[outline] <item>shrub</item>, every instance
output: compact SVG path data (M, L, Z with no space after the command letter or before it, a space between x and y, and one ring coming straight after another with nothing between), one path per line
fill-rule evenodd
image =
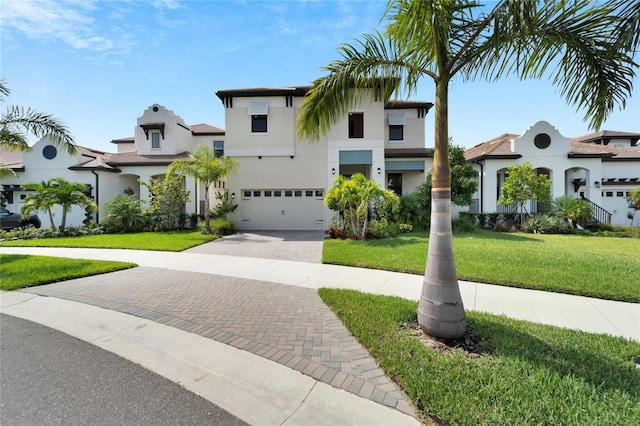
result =
M234 223L226 219L219 218L211 220L210 224L211 230L214 235L222 236L229 235L233 234L237 232L237 228Z
M54 230L51 227L35 228L15 229L7 231L0 231L0 241L7 240L20 240L33 239L50 238L75 236L96 235L103 234L104 230L97 224L89 224L91 225L73 226L66 227L64 231Z
M370 220L368 226L367 231L365 237L368 239L373 239L373 238L377 239L388 238L390 235L388 230L389 226L387 220L384 218L380 219L376 219Z
M473 219L467 216L461 216L452 220L452 229L453 233L470 233L474 231L475 227L475 223Z
M408 233L413 231L413 226L410 224L402 223L398 225L398 230L399 228L400 233Z
M101 223L106 232L112 233L125 232L140 232L145 229L146 219L144 211L142 207L142 201L134 199L134 196L124 195L118 195L105 204L103 209L104 213L101 219Z
M535 215L528 219L525 219L521 227L522 231L527 233L556 234L568 233L571 231L570 226L567 221L559 217L543 214L541 215Z

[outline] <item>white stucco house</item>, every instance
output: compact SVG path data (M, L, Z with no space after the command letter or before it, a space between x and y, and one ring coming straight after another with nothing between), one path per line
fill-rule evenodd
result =
M29 152L0 151L0 163L16 171L17 177L2 177L2 193L6 200L8 209L19 213L24 198L29 194L21 188L23 183L45 181L53 177L60 177L68 181L84 183L89 187L89 194L100 207L92 222L100 221L100 211L108 201L117 195L125 193L134 193L142 200L149 200L148 189L137 181L149 182L151 178L164 176L168 165L175 160L188 158L190 151L198 145L220 146L224 144L224 130L206 124L186 125L183 119L161 105L153 104L137 119L133 137L111 140L117 147L117 152L110 153L79 146L77 154L71 155L51 144L46 138L37 142ZM186 212L196 212L198 200L202 199L202 190L191 178L185 178L185 186L191 192L190 201L186 207ZM67 225L81 225L85 217L85 211L76 206L72 208L67 217ZM59 226L61 210L59 206L54 212L54 219ZM43 226L49 226L48 220L42 214Z
M479 187L469 211L489 213L511 211L509 207L498 204L507 169L511 164L529 162L538 173L547 175L552 182L551 192L553 198L564 195L585 198L593 203L592 209L599 222L621 225L629 225L627 199L629 192L640 185L640 134L605 130L574 138L565 137L549 122L539 121L520 134L504 134L465 151L465 157L479 174ZM548 206L531 203L528 207L528 213L543 211Z
M425 146L425 117L432 106L430 102L395 102L373 96L351 111L331 128L319 141L299 140L296 136L296 120L303 100L311 86L222 90L216 93L225 107L225 154L239 161L239 174L228 177L227 186L239 207L230 217L241 229L264 230L286 229L307 230L328 228L331 213L323 204L324 195L338 175L349 176L358 172L399 194L408 194L425 179L425 172L431 168L432 158Z
M23 200L28 193L22 189L21 183L42 181L54 177L61 177L69 181L85 183L99 208L118 194L132 193L147 201L149 197L147 188L138 182L165 175L168 164L177 159L186 159L197 145L204 144L215 149L217 154L233 157L239 164L239 172L218 183L209 196L214 203L213 192L222 188L228 189L238 207L229 217L242 230L307 230L328 228L331 213L323 204L324 195L338 174L348 176L359 172L399 194L409 194L424 179L433 162L429 150L425 149L424 120L432 104L428 102L390 102L373 96L338 122L319 142L296 139L296 121L300 105L310 86L293 87L222 90L216 93L225 107L225 130L205 124L187 125L180 116L158 104L151 105L136 121L133 137L111 140L118 147L115 153L103 152L80 146L76 155L70 156L44 139L36 143L30 153L0 151L0 163L13 169L19 176L2 178L2 190L9 210L19 211ZM190 192L190 201L186 206L186 213L203 213L205 196L203 188L187 177L184 184ZM75 206L67 218L68 225L80 225L85 217L85 212ZM100 221L100 209L92 220Z
M215 93L225 107L225 130L206 124L187 125L181 117L161 105L153 104L136 120L132 137L112 140L117 152L104 152L81 146L73 157L45 140L38 141L28 153L0 151L0 163L13 169L18 176L2 178L2 192L9 210L19 211L26 193L21 186L27 182L39 182L54 177L85 183L100 209L116 195L130 192L148 201L148 190L137 181L149 182L151 177L163 177L169 164L177 159L185 159L200 143L213 148L217 154L233 157L239 164L239 172L216 184L209 195L213 204L213 192L227 188L238 207L229 217L242 230L308 230L329 228L332 213L322 202L337 175L349 176L358 172L401 195L410 194L424 180L432 166L431 150L425 147L425 118L432 106L431 102L397 101L377 98L374 94L347 114L318 141L299 140L296 135L296 120L303 100L311 86L221 90ZM594 203L600 221L628 225L626 201L629 192L640 184L640 134L611 131L603 131L571 139L564 136L548 122L540 121L520 134L505 134L466 150L465 157L479 173L479 188L469 209L476 212L503 212L509 209L497 203L507 168L512 164L528 161L541 173L547 174L552 181L552 197L566 194L587 199ZM190 200L185 207L186 213L204 213L204 188L189 178L185 178L185 186L190 192ZM81 225L86 213L75 206L66 220L69 225ZM529 205L529 212L542 210L548 206ZM91 220L100 222L100 210ZM59 210L54 213L59 225ZM43 215L43 226L49 224Z

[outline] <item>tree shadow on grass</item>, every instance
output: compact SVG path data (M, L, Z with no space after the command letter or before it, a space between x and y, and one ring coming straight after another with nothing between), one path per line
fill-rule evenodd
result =
M583 380L595 388L625 392L635 398L640 398L640 373L634 364L640 357L640 345L621 338L599 335L513 320L489 314L473 314L469 319L477 334L487 339L491 350L495 355L524 359L533 366L541 368L562 377L573 376ZM624 351L623 359L615 359L616 352Z

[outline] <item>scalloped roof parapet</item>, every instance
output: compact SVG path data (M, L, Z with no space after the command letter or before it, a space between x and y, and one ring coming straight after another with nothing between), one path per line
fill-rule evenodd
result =
M154 103L146 109L140 117L138 117L138 120L145 116L147 113L152 114L156 114L164 111L175 118L176 122L181 125L188 129L191 129L186 124L181 116L177 115L174 111L167 108L160 104ZM153 110L154 107L158 107L158 111Z

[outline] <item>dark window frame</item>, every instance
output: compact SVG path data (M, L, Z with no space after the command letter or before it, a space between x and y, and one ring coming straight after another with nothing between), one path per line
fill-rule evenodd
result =
M266 133L268 129L268 124L267 115L252 115L251 124L251 133Z
M215 153L216 158L222 157L224 154L224 141L223 141L218 140L213 142L214 153Z
M400 141L404 140L404 126L402 125L389 125L389 140L392 141Z
M349 113L348 132L349 138L364 138L364 113Z

